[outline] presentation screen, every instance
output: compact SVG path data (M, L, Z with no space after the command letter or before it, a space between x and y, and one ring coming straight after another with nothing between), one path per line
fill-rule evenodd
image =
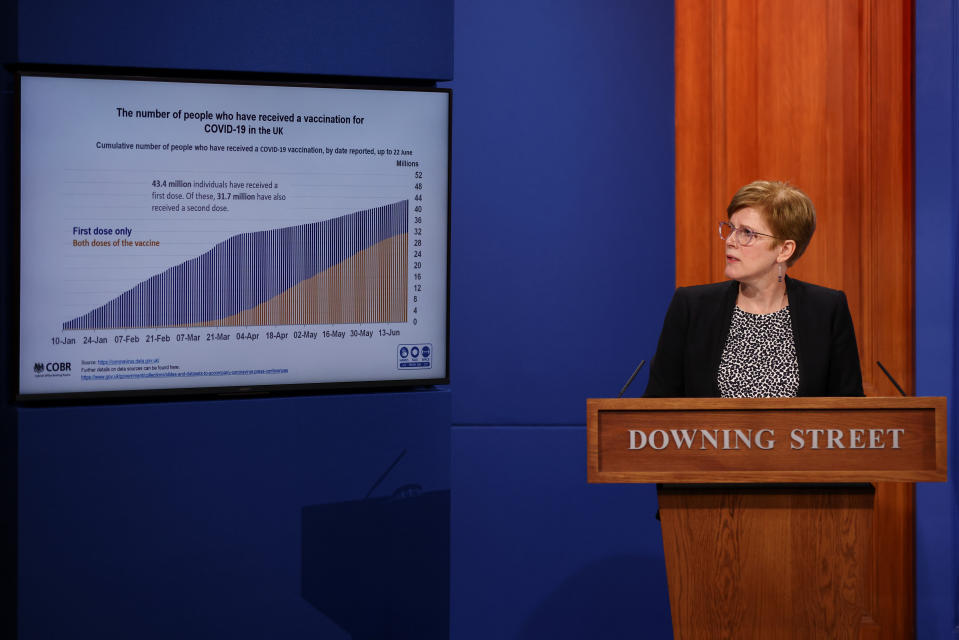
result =
M319 387L435 384L448 381L448 297L450 92L442 89L343 88L312 85L25 74L20 76L19 399L121 395L301 390Z

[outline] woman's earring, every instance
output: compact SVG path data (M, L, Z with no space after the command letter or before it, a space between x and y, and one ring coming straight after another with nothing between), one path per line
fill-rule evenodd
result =
M779 264L779 269L778 282L783 282L783 270L782 263Z

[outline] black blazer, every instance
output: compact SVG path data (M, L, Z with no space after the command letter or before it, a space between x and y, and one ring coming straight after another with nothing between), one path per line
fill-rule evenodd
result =
M720 362L727 338L738 293L738 281L677 288L666 314L644 397L720 397L717 379ZM856 338L844 292L806 283L787 277L786 285L799 370L798 396L864 396Z

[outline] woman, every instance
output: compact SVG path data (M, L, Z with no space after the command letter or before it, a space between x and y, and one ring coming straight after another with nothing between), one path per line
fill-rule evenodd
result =
M815 210L809 198L800 190L784 182L757 181L740 188L727 208L728 221L720 223L720 235L725 243L725 275L731 281L677 289L667 312L644 396L649 397L742 397L863 396L862 381L854 328L844 293L789 278L785 273L803 254L815 230Z

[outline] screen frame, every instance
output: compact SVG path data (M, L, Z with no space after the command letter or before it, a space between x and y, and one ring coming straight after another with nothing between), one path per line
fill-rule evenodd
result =
M11 175L11 212L8 239L12 261L10 276L14 282L9 290L16 292L14 303L8 307L12 316L7 324L12 328L9 344L13 356L8 361L14 402L24 406L119 403L321 395L336 393L397 391L427 388L450 383L450 310L452 171L452 89L424 80L273 73L124 68L59 65L12 65L8 70L14 75L15 93L14 98L15 142L12 146L13 168ZM24 77L50 77L106 80L262 86L379 91L422 92L445 94L447 102L446 225L445 287L443 291L445 311L443 375L428 378L351 380L306 383L157 388L41 393L21 393L21 272L23 268L21 250L22 194L22 81Z

